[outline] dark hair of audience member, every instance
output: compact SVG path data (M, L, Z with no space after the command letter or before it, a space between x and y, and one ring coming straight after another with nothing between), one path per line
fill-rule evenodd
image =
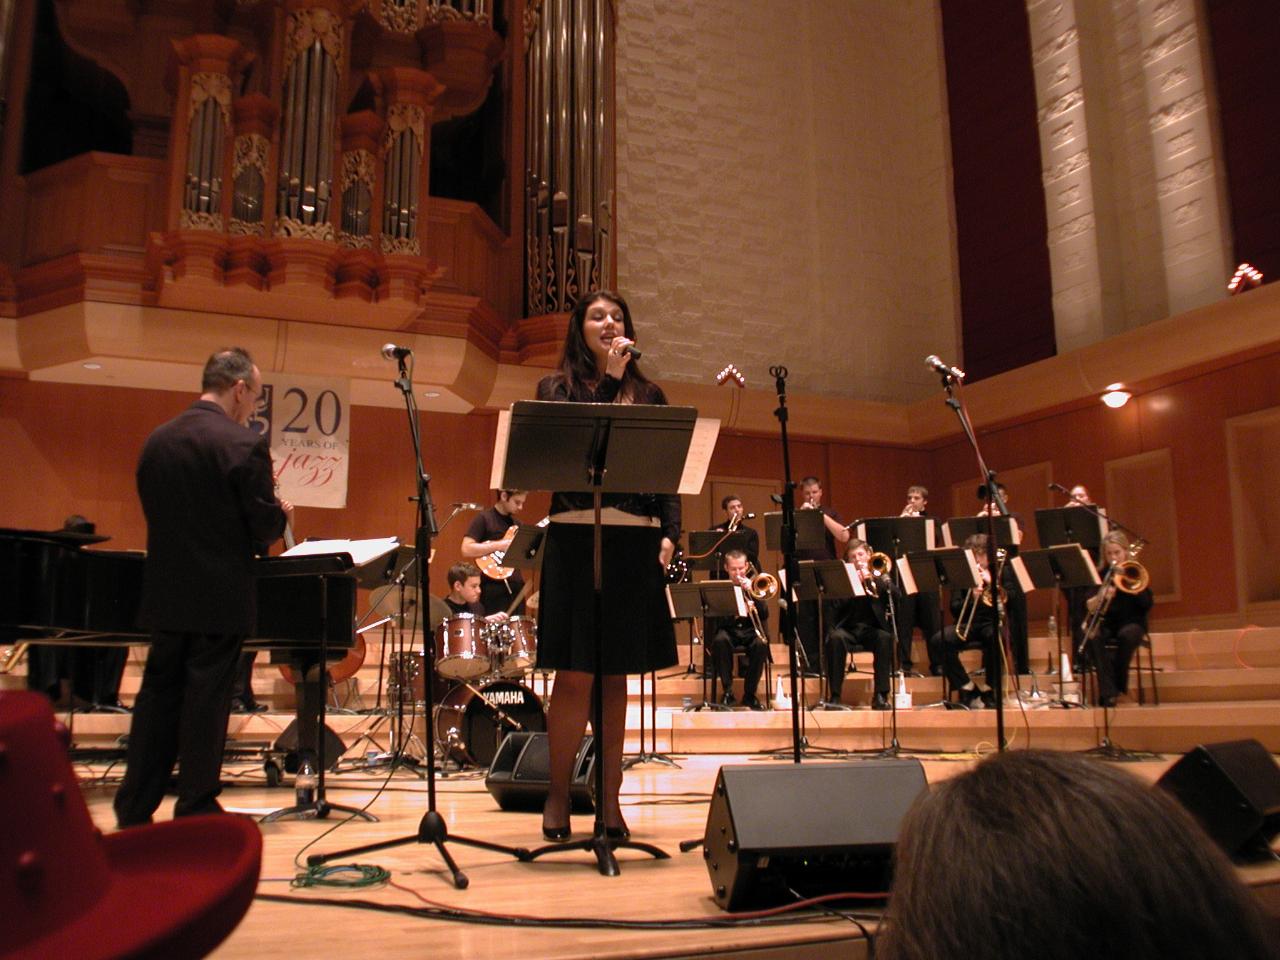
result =
M897 848L894 886L874 952L879 960L935 960L944 956L1047 960L1219 958L1276 958L1274 933L1254 897L1236 875L1230 863L1175 800L1124 771L1089 758L1051 751L1023 750L1001 753L928 792L907 813Z

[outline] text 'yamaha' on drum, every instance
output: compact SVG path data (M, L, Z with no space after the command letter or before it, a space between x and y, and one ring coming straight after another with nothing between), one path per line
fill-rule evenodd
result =
M443 676L455 679L470 679L481 676L489 672L491 664L484 620L469 613L459 613L442 622L436 631L435 640L436 670Z
M477 687L467 684L456 687L445 696L436 710L436 736L450 757L461 763L488 767L507 733L518 731L546 732L546 719L541 699L528 686L503 679Z
M530 617L515 616L488 626L488 650L495 672L504 677L517 677L533 667L536 661L537 645L536 621Z

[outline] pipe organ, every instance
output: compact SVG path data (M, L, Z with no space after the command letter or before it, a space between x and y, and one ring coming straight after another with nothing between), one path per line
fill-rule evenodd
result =
M614 12L611 0L529 0L525 18L526 98L525 295L528 314L539 315L569 311L585 292L613 285L614 142L612 125Z

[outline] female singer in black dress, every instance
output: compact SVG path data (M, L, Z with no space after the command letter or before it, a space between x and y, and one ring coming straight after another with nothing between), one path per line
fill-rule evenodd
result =
M604 630L603 697L604 736L598 752L603 768L602 816L611 837L629 837L619 804L627 698L626 675L664 668L677 662L674 631L664 594L666 566L673 553L680 526L680 499L674 495L605 495L603 541ZM557 672L548 713L550 784L543 815L543 833L550 840L569 838L570 784L573 762L590 713L595 660L594 637L591 494L554 493L543 559L539 617L538 668ZM614 292L598 291L580 301L570 318L558 371L539 382L536 399L565 402L666 404L664 392L645 377L626 348L634 342L634 329L626 302Z

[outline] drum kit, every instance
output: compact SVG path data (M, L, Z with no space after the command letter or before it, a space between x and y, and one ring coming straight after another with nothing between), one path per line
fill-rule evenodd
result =
M544 732L546 728L544 703L522 679L533 668L536 657L536 622L531 618L517 615L495 623L465 612L440 620L434 635L435 672L441 681L433 718L437 744L444 757L461 765L488 767L507 733L518 731ZM425 669L420 652L403 652L391 654L387 697L391 705L426 708Z

